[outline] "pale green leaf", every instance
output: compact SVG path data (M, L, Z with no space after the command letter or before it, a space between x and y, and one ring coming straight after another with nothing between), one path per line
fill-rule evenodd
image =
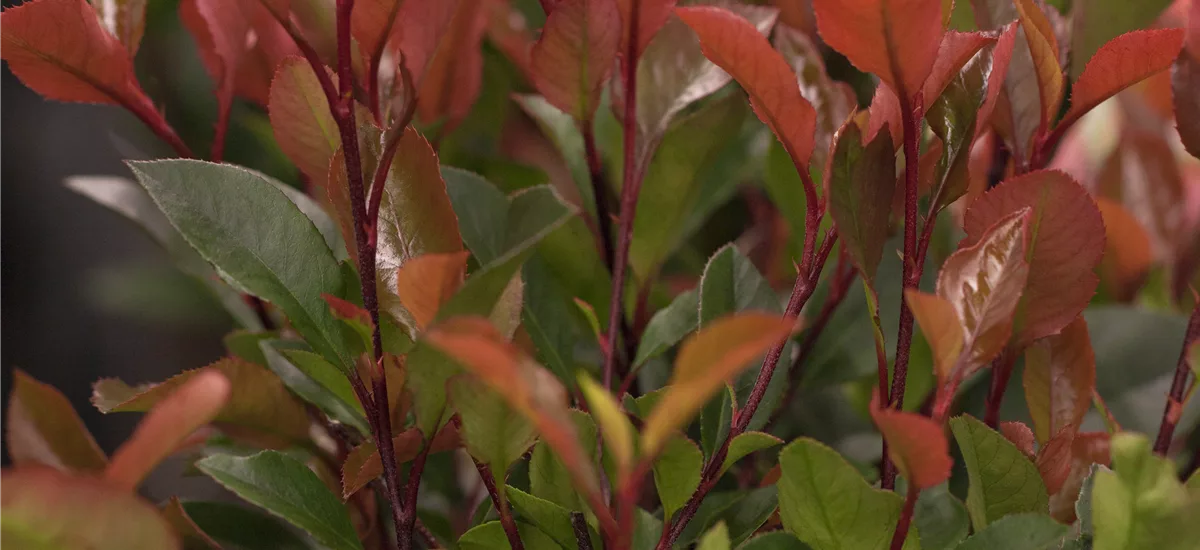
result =
M1005 515L1028 512L1043 514L1048 513L1048 494L1037 468L1017 447L998 432L991 429L978 420L969 416L960 416L950 419L950 425L963 456L970 482L966 504L974 527L979 531Z

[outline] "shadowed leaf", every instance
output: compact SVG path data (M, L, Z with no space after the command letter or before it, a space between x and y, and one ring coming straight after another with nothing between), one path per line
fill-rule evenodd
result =
M1068 534L1067 527L1042 514L1028 513L1020 513L1002 518L967 539L956 550L1047 550L1058 548L1064 536Z
M1085 320L1080 316L1058 334L1036 341L1026 350L1023 380L1026 400L1038 442L1044 444L1062 429L1070 425L1078 426L1091 405L1096 376L1095 359Z
M881 132L865 145L857 123L850 121L839 132L826 175L825 183L830 213L836 225L844 248L866 281L873 283L890 227L888 222L891 211L892 199L896 186L895 149L889 132Z
M351 450L341 467L342 499L346 500L384 473L379 453L373 441L368 440ZM411 428L393 436L393 446L397 463L403 464L414 459L421 451L425 440L418 429ZM443 452L459 448L462 442L460 432L451 425L446 425L430 443L430 453Z
M599 102L603 83L611 73L620 45L620 15L615 0L561 0L548 16L541 37L532 49L531 56L534 84L547 101L579 122L590 121Z
M950 425L962 453L969 477L969 490L966 502L974 528L980 530L1006 515L1025 512L1047 513L1048 509L1048 496L1036 466L1015 446L1001 435L970 416L960 416L950 419Z
M1063 98L1065 84L1059 59L1059 48L1054 30L1046 15L1033 0L1014 0L1033 61L1033 67L1037 77L1041 109L1039 131L1044 132L1048 130L1056 117Z
M52 386L40 382L19 369L14 369L8 405L5 416L5 442L8 453L15 466L41 464L65 471L76 470L87 472L102 472L109 461L65 396Z

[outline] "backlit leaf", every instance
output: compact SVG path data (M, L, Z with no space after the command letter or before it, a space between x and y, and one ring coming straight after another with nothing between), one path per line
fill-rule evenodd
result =
M223 486L249 502L263 508L311 534L317 541L335 550L362 548L345 507L314 473L300 461L275 451L263 451L248 457L237 457L229 455L213 455L198 461L196 466Z
M684 436L677 436L670 439L663 447L655 461L653 469L655 486L663 506L665 518L670 518L684 506L701 481L701 470L703 466L704 456L697 444Z
M967 539L956 550L1044 550L1057 549L1063 538L1068 533L1068 528L1047 515L1031 513L1019 513L1002 518Z
M192 379L210 370L219 372L230 382L231 388L228 401L212 421L217 423L250 430L262 434L270 434L288 441L307 441L309 434L309 420L302 403L289 392L280 378L264 367L236 358L224 358L204 368L186 371L148 389L136 389L127 397L114 392L114 387L129 388L117 379L102 380L95 385L93 401L102 412L147 412L167 399Z
M966 240L960 243L960 249L947 259L939 275L937 287L938 295L952 303L962 325L964 337L964 353L970 353L964 364L967 374L994 358L1007 344L1013 329L1013 319L1030 267L1026 260L1032 214L1031 210L1023 209L995 222L988 230L984 238L969 245Z
M826 175L825 183L830 213L836 225L844 248L866 281L873 282L888 235L893 193L896 188L895 149L889 132L881 132L869 143L864 143L859 126L852 121L842 127L838 135Z
M941 20L941 3L937 0L855 0L846 2L833 0L815 0L813 4L819 32L827 44L844 55L860 70L875 74L899 94L913 98L921 89L934 64L944 32Z
M1036 466L1015 446L997 432L970 416L960 416L950 419L950 425L963 456L970 482L966 503L975 530L981 530L1002 517L1012 514L1025 512L1046 513L1048 506L1048 496Z
M1033 65L1037 78L1041 109L1039 131L1044 132L1050 128L1058 113L1063 97L1065 83L1059 59L1059 48L1054 30L1045 13L1033 0L1013 0L1020 15L1020 20L1033 61Z
M468 451L475 459L489 468L500 484L506 477L508 467L525 453L532 446L537 435L532 425L504 402L504 398L478 380L460 375L448 381L448 395L462 421L462 437Z
M781 55L775 51L754 25L739 15L718 7L677 8L676 13L699 37L704 55L734 78L748 93L755 112L778 138L797 167L806 167L813 150L816 121L816 113L811 104L801 96L796 76Z
M5 416L5 444L14 466L41 464L65 471L76 470L87 472L100 472L107 466L107 458L65 396L52 386L38 381L20 369L14 369L8 405Z
M231 382L219 369L206 368L181 383L154 405L138 425L133 434L118 448L104 474L105 480L117 487L133 491L151 470L174 451L177 446L193 432L216 418L230 398Z
M1183 45L1184 33L1183 29L1156 29L1152 30L1138 30L1121 35L1106 43L1088 60L1087 65L1072 88L1070 108L1060 124L1068 125L1108 98L1128 87L1154 74L1170 67Z
M352 364L344 345L341 328L320 296L324 293L341 295L343 284L340 270L326 242L307 217L280 191L258 174L232 166L185 160L129 163L131 169L172 223L197 250L232 282L249 292L273 303L286 313L294 327L314 349L348 371ZM288 235L285 241L277 235Z
M156 508L130 491L112 485L94 477L78 477L48 468L31 467L25 468L4 469L2 476L3 493L0 497L0 511L5 519L0 525L0 535L6 547L45 550L68 548L85 548L97 550L113 550L133 548L152 548L170 550L181 548L179 539Z
M603 84L611 72L620 46L620 16L615 0L561 0L548 17L541 36L530 54L534 83L539 92L554 106L581 122L590 121L599 102Z
M631 465L634 457L634 430L630 423L613 398L610 392L585 375L581 375L579 379L580 390L586 399L593 417L599 427L611 453L617 462L618 470L622 472Z
M894 492L876 489L867 484L858 471L835 451L812 439L802 438L791 443L782 450L779 457L782 475L778 483L780 509L779 514L785 529L800 539L814 550L833 550L845 548L883 548L890 542L904 499ZM912 550L920 546L914 529L905 540L904 548Z
M1023 383L1026 398L1038 442L1043 444L1065 427L1072 425L1078 426L1091 405L1092 392L1095 387L1095 358L1085 320L1080 316L1058 334L1038 340L1026 350Z
M1091 299L1098 283L1094 270L1104 251L1104 228L1101 214L1085 189L1064 173L1053 171L1038 171L1007 180L972 203L964 217L964 227L967 237L961 246L971 246L978 242L984 230L1002 218L1022 209L1031 209L1028 244L1023 255L1029 266L1029 274L1013 326L1013 338L1016 346L1023 346L1036 339L1057 332L1074 320Z
M642 431L642 452L652 457L666 441L672 432L684 426L710 397L730 379L770 347L779 343L796 329L795 319L757 313L742 313L724 317L709 324L683 342L677 357L669 388L647 418Z
M310 65L303 58L291 57L284 60L276 70L270 87L269 110L272 130L279 147L300 170L312 180L322 181L329 171L330 163L341 144L338 128L316 75ZM344 236L348 239L354 239L353 234Z
M926 489L940 484L949 478L952 461L949 455L949 447L942 426L930 418L919 414L909 413L888 408L878 409L878 403L874 403L871 408L872 419L887 442L889 456L905 479L920 489Z

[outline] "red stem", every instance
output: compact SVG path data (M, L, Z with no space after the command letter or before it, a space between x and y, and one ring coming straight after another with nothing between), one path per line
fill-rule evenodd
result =
M894 532L890 547L891 550L902 550L911 523L916 501L920 491L915 485L910 482L903 508Z
M130 101L118 95L110 94L114 97L118 98L125 107L140 120L157 136L169 145L179 155L184 158L195 158L194 154L178 135L153 104L149 97L139 93L136 100Z
M1182 348L1164 411L1159 432L1154 445L1154 452L1161 456L1165 456L1169 449L1182 408L1185 389L1189 375L1189 351L1193 344L1200 336L1200 300L1191 314L1183 342Z
M1007 348L993 361L989 392L986 400L984 421L989 427L996 429L999 424L999 412L1002 401L1015 364L1016 356Z
M394 2L388 16L381 41L370 54L367 70L367 92L368 107L378 123L383 124L379 100L379 69L384 51L388 42L402 2L398 0ZM405 69L403 62L400 62L400 69ZM406 97L406 101L411 101Z
M498 490L496 481L489 467L477 461L473 461L496 509L512 550L524 550L517 526L505 500Z
M599 237L605 264L612 271L614 260L614 247L612 231L612 222L607 199L607 191L603 171L603 165L595 141L594 124L593 120L584 120L579 123L584 142L586 159L593 191Z
M905 162L905 210L903 290L916 289L920 279L922 268L918 263L917 235L918 223L917 209L918 205L919 126L920 116L913 108L905 93L899 93L902 116ZM893 408L902 409L905 390L913 326L913 315L902 292L895 361L891 389L887 405ZM885 489L894 489L895 467L884 452L881 486Z

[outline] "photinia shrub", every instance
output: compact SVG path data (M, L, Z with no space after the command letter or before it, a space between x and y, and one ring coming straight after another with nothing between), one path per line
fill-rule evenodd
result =
M97 380L91 401L100 411L145 413L132 436L108 457L62 394L19 370L4 423L12 465L4 471L0 531L9 548L438 548L938 550L1007 549L1200 549L1200 410L1191 402L1200 366L1200 109L1200 1L1036 0L806 0L766 2L642 0L225 0L133 1L30 0L0 15L3 60L25 85L51 100L119 105L136 116L179 158L128 162L129 178L74 176L66 185L140 225L226 308L237 327L224 340L227 356L151 385ZM177 17L190 35L217 98L211 136L177 132L141 84L134 63L147 24L147 3ZM176 498L154 504L137 493L147 475L172 454L252 506ZM267 156L263 145L226 138L249 120L270 124L273 145L291 164L281 172L221 161Z

